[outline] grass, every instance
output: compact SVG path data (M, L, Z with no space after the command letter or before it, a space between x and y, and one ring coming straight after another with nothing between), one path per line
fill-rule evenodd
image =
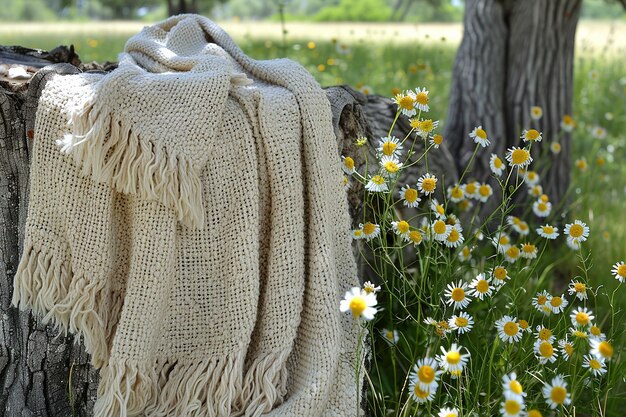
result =
M604 47L596 42L591 46L582 38L575 62L574 107L573 115L578 124L572 140L572 163L579 158L585 157L589 168L583 171L573 167L569 205L565 214L571 219L576 218L585 221L592 230L586 249L592 254L583 271L577 269L580 263L568 248L550 248L539 267L540 281L563 293L562 284L578 274L586 274L594 287L604 286L608 294L613 294L618 282L610 274L611 265L626 258L626 158L626 65L620 57L621 44ZM427 86L431 93L432 118L444 120L456 43L432 36L429 41L408 44L392 37L383 43L348 35L344 38L291 40L297 36L290 32L288 41L285 45L280 37L262 39L243 33L236 40L247 54L258 59L269 59L287 56L299 62L315 75L322 85L349 84L356 87L366 87L375 93L391 96L392 90ZM136 32L137 26L130 26L125 30L109 34L100 34L87 31L18 33L0 30L0 44L16 44L47 49L63 44L73 43L84 61L114 60L130 34ZM598 305L597 320L603 329L611 328L618 333L624 333L624 323L612 322L614 314L624 318L625 297L623 287L614 300L601 296L593 301ZM594 139L588 130L596 124L607 129L606 139ZM626 395L623 384L611 394L616 396L611 407L617 408ZM381 376L386 386L393 386L396 379L390 374ZM618 352L623 352L624 338L615 343Z

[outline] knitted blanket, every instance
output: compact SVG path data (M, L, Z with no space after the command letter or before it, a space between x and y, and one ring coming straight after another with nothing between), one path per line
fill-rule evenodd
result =
M321 87L303 67L288 59L261 61L247 57L224 31L210 20L196 15L179 15L144 29L128 40L117 69L108 74L90 73L54 77L45 85L38 107L31 160L30 195L23 252L14 281L13 305L31 310L64 331L81 337L101 375L94 417L139 416L344 416L360 414L354 370L359 327L337 307L345 291L358 284L349 233L350 222L329 104Z

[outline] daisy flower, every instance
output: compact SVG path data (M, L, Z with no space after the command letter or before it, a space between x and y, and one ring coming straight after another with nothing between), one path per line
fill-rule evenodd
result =
M554 363L557 359L557 355L556 351L553 346L550 342L546 341L537 340L534 344L534 349L535 355L538 360L540 364Z
M525 142L540 142L542 139L541 132L540 132L535 129L531 129L527 130L524 130L521 135L520 138Z
M494 289L490 282L490 278L486 277L484 273L479 273L476 277L469 285L471 290L467 293L473 297L479 298L482 301L484 297L489 297Z
M584 158L580 158L575 161L575 165L581 172L585 172L588 168L588 164L586 160L586 158L582 157Z
M555 338L552 332L553 331L539 324L536 328L537 332L535 335L537 339L543 341L547 341L551 343L553 342Z
M558 314L564 311L565 307L568 305L568 301L562 296L551 296L548 304L554 314Z
M352 175L355 171L355 164L354 159L348 156L342 156L342 170L348 175Z
M599 139L603 139L606 137L607 133L606 129L600 126L594 126L591 130L591 134L594 138Z
M555 155L560 153L562 148L561 144L558 142L555 141L550 144L550 151Z
M462 311L457 315L453 315L448 321L449 327L453 330L457 330L459 334L463 334L469 332L472 328L474 324L473 317L467 313Z
M566 224L564 229L564 233L567 237L567 239L577 244L585 241L589 235L589 228L586 224L579 220L575 220L574 223Z
M452 226L450 232L447 237L443 242L447 247L452 248L456 248L463 244L464 240L464 237L462 233L462 228L459 223Z
M505 374L502 379L503 383L502 384L505 395L507 392L516 396L523 397L527 394L523 392L523 388L521 384L517 379L516 371L511 373L507 375Z
M371 294L369 293L374 293L374 294L380 291L381 290L381 286L374 286L376 285L369 281L366 281L363 285L364 288L363 288L366 293Z
M577 329L578 328L569 328L569 331L572 336L578 339L582 339L587 340L589 339L589 335L586 331Z
M560 374L553 378L550 384L546 383L542 389L543 395L546 401L551 409L555 409L559 406L565 405L569 405L571 402L571 397L567 390L567 384L564 379Z
M570 313L570 318L573 326L590 326L591 322L595 317L592 312L585 307L579 307L575 310Z
M552 205L550 202L543 202L542 200L538 200L533 203L533 211L536 216L541 217L548 217L551 211Z
M558 341L558 345L561 351L562 356L565 360L569 360L572 355L573 355L574 351L574 347L573 343L568 340L567 335L566 335L565 339L562 339Z
M584 358L582 366L585 368L589 368L590 372L595 376L601 376L607 372L605 359L601 357L596 357L588 354L584 356Z
M442 345L440 349L443 353L437 357L440 365L445 371L450 373L455 376L459 376L465 367L471 355L466 348L466 353L460 353L464 348L453 343L449 350L446 350Z
M377 151L386 156L399 156L400 152L403 148L403 146L400 142L400 140L394 136L389 136L380 139L379 144Z
M455 408L443 408L438 412L437 417L458 417L459 411Z
M522 258L531 259L535 259L537 256L538 251L535 245L528 243L524 243L520 245L521 250L520 255Z
M401 221L395 221L391 222L393 231L398 235L402 236L403 237L407 236L410 230L410 228L409 223L403 220L399 220Z
M528 189L528 194L534 197L540 197L543 193L543 189L541 185L537 184L536 185L530 186Z
M575 294L578 299L582 301L587 299L588 297L587 292L587 288L585 283L577 281L571 281L568 287L568 292L571 296Z
M530 330L529 324L526 320L522 319L519 319L518 322L519 327L522 332L531 332L532 330L531 328Z
M373 175L375 176L371 177L365 187L368 191L373 192L384 192L388 191L388 187L386 181L384 177L380 175Z
M425 403L433 400L435 395L435 390L427 391L420 389L417 377L415 379L411 381L409 385L409 389L411 393L411 397L418 403Z
M523 178L525 183L529 186L532 186L537 185L540 179L539 175L534 171L530 170L532 171L526 171Z
M429 104L428 106L429 99L428 95L429 91L424 88L419 88L419 87L415 89L414 99L415 101L415 107L419 110L425 112L429 112Z
M421 390L434 392L438 385L438 381L439 377L443 371L438 369L439 365L435 359L431 358L422 358L417 361L413 368L413 370L409 377L411 381L417 384Z
M406 91L407 92L397 94L393 99L393 102L398 106L398 110L407 117L411 117L417 114L416 105L416 97L414 92L410 90Z
M449 199L453 202L459 202L465 198L465 194L464 187L466 186L457 184L451 187L448 187L447 194Z
M471 300L467 294L467 288L466 283L461 282L460 280L457 284L453 283L447 285L447 288L444 293L445 297L447 297L446 303L452 305L454 309L463 309L469 304Z
M544 290L544 291L537 293L535 297L532 298L532 305L540 312L545 314L549 314L552 312L552 308L549 303L552 296L548 292Z
M543 416L539 410L535 409L530 409L532 410L529 410L526 417L543 417Z
M530 116L532 120L540 120L543 114L543 111L541 107L537 106L531 106L530 111Z
M432 234L435 240L441 241L445 241L450 235L452 231L452 226L445 223L443 220L439 219L434 221L431 226Z
M510 246L504 253L505 260L510 263L515 263L520 256L520 249L515 246Z
M472 248L471 248L468 246L464 246L462 250L460 251L458 255L460 260L463 262L468 260L471 259L471 254Z
M364 240L368 241L378 236L379 236L381 230L379 225L369 222L364 223L366 224L360 224L359 226L362 231Z
M589 328L590 338L596 339L597 340L604 341L606 340L606 336L605 334L601 332L601 330L598 326L594 325L590 325Z
M392 156L383 155L380 161L380 164L384 174L388 177L393 177L399 172L403 165L399 160Z
M417 184L418 189L424 194L428 195L434 192L436 188L437 182L437 178L429 173L426 173L419 178Z
M430 207L433 212L438 219L445 220L446 218L445 211L445 207L441 204L439 203L437 199L432 199L431 202Z
M502 160L495 154L491 154L489 162L489 165L492 172L497 176L501 176L505 167L505 166Z
M518 417L524 415L523 410L525 406L521 397L508 392L504 392L505 401L501 403L500 413L502 417Z
M477 181L471 181L464 185L464 188L465 194L467 198L478 198L478 190L481 184Z
M368 293L355 286L350 292L346 292L344 299L340 302L340 311L345 312L350 311L355 319L362 316L366 320L372 320L377 312L377 309L374 307L377 303L376 297L374 293Z
M508 149L506 156L507 161L513 166L518 166L516 167L524 168L528 166L532 162L533 158L531 156L529 151L523 148L513 147Z
M486 202L493 193L493 189L492 188L489 184L484 183L483 182L478 189L478 195L477 199L482 202Z
M609 342L600 340L591 337L590 342L590 349L591 347L590 353L596 357L601 358L608 360L612 358L614 351L613 346Z
M417 208L419 203L421 200L418 195L418 191L416 189L412 188L407 184L401 188L400 192L400 196L403 201L403 205L408 207Z
M396 344L399 340L399 336L397 330L391 330L384 328L381 330L381 334L386 341L392 344Z
M352 230L351 232L353 239L357 240L365 238L364 237L363 230L361 229L354 229L356 230Z
M558 229L555 227L548 224L545 225L540 227L536 229L537 234L542 237L548 239L552 240L556 239L559 235Z
M480 145L483 147L489 146L490 142L487 137L487 132L481 127L483 126L476 126L469 134L469 136L473 139L475 143Z
M426 120L417 121L415 128L416 128L416 135L426 139L432 131L438 127L440 121L434 121L431 119L424 119ZM412 125L413 127L413 122Z
M503 253L511 246L511 240L508 234L502 231L500 231L491 239L492 243L498 252Z
M442 135L440 134L436 134L432 136L429 142L431 146L435 149L438 149L441 144L442 144L444 139Z
M516 318L506 315L500 319L495 322L495 325L499 336L502 341L511 343L518 342L521 338L523 336Z
M405 240L412 243L416 246L420 244L423 240L423 236L421 232L417 230L411 230L405 238Z
M569 115L565 114L562 119L560 125L562 130L566 132L570 132L575 128L576 124L575 120Z
M621 283L622 283L626 282L626 265L624 261L620 261L613 265L611 272L617 280Z

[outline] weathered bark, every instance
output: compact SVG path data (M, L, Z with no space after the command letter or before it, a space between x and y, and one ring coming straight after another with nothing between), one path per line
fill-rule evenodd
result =
M465 9L463 41L456 56L446 126L444 134L460 171L467 165L476 146L468 136L475 126L482 125L487 132L492 143L489 147L479 149L469 177L484 181L489 179L489 155L494 152L503 158L507 148L521 145L520 131L533 127L543 132L544 140L532 146L534 158L557 137L562 116L571 113L574 38L582 0L527 0L523 1L467 0ZM543 175L542 184L553 202L558 202L564 195L569 183L569 138L566 134L561 140L564 149L552 162L551 168ZM543 117L540 121L531 123L529 108L537 104L543 108ZM542 167L535 165L533 169L540 172ZM492 180L491 186L498 185Z
M0 320L0 416L37 416L41 417L90 416L95 398L99 377L97 371L92 368L82 343L75 344L71 335L55 338L56 333L51 327L40 324L39 319L11 307L13 277L21 254L28 199L30 147L38 99L47 79L53 71L59 73L74 73L79 70L66 64L43 69L35 74L33 78L15 83L0 82L0 309L2 313ZM387 135L387 131L395 116L396 107L389 99L378 96L366 96L346 85L326 88L333 115L333 125L340 154L353 155L359 168L365 163L355 144L357 137L364 136L369 139L369 158L373 158L379 138ZM36 51L14 48L3 51L10 56L11 64L20 63L20 54L25 54L29 71L33 72L54 59L43 51ZM456 177L450 155L443 147L429 157L430 171L441 177L447 172ZM362 188L355 182L348 195L354 226L358 225L362 212ZM405 137L410 130L407 118L400 118L393 132L398 137ZM116 67L111 62L103 65L93 63L82 65L80 69L109 71ZM417 168L404 173L400 181L414 184L421 173ZM71 54L60 54L70 61L79 62L78 57ZM418 155L424 150L422 141L417 141L415 148ZM72 384L68 392L70 368L72 367ZM0 64L9 62L0 55ZM361 277L369 277L368 272L362 271Z

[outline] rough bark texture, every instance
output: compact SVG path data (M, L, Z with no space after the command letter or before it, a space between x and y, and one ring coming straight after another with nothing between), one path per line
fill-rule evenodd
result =
M494 152L503 158L507 148L521 145L520 134L523 129L536 128L543 132L544 141L533 146L533 158L537 157L557 137L562 116L571 113L573 78L573 60L575 33L580 11L581 0L527 0L523 1L467 0L464 19L464 36L455 61L445 134L458 169L462 170L467 164L476 146L468 136L475 126L482 125L487 132L492 143L489 147L479 149L469 177L484 181L489 178L489 155ZM569 135L560 138L563 149L546 172L539 165L532 168L542 174L542 185L552 201L557 202L563 197L569 184ZM534 105L541 106L544 114L540 121L531 123L530 107ZM497 183L492 180L491 185L497 190Z
M91 416L99 375L89 364L89 356L80 342L74 343L72 336L57 335L53 328L42 325L37 318L10 306L13 278L20 257L28 202L30 141L32 137L38 99L46 81L53 72L65 74L78 72L77 68L65 63L40 69L32 78L9 83L0 81L0 308L2 315L0 319L0 417L28 417ZM395 116L396 107L389 99L378 96L367 96L347 86L328 87L326 91L333 113L333 125L338 143L338 153L354 156L358 168L366 162L362 152L356 148L355 139L364 135L369 139L368 158L373 158L379 139L385 136ZM24 64L30 74L57 59L80 63L74 53L49 54L44 51L0 47L0 64ZM451 155L441 147L429 157L429 170L441 177L445 175L456 177ZM355 181L348 194L354 226L358 225L362 215L362 187ZM411 129L406 118L400 118L393 132L395 136L404 138ZM83 70L109 71L115 68L115 63L99 64L93 63L79 66ZM400 181L414 184L421 173L416 169L406 171ZM414 145L418 156L423 150L423 143L419 141ZM362 268L360 276L367 279L371 275ZM20 61L20 55L25 55L25 62Z

